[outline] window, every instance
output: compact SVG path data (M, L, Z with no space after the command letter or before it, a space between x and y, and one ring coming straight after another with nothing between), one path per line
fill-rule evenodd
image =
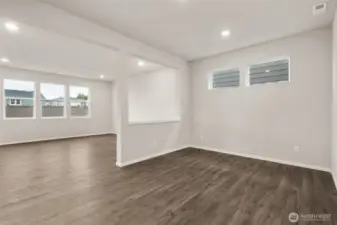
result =
M4 118L34 118L35 98L35 87L34 82L28 81L24 81L5 79L4 82Z
M236 87L240 85L240 71L237 69L233 69L229 70L225 70L214 72L212 76L212 88L214 89L219 88L232 87Z
M86 87L82 87L70 86L70 97L69 101L71 110L71 116L74 117L84 117L89 116L90 108L89 89Z
M10 106L21 105L21 100L19 99L9 99L8 101Z
M42 113L42 117L47 118L64 117L65 115L65 90L64 85L51 84L45 83L41 83L40 87L41 93L40 98Z
M253 65L249 68L250 80L250 85L259 84L273 82L285 81L289 81L289 60L287 59L283 59L285 60L280 60L276 61Z

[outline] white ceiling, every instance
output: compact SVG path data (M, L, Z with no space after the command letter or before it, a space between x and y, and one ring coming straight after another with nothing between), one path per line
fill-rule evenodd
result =
M326 14L314 17L312 13L313 5L323 1L319 0L70 0L44 0L63 9L129 36L162 50L179 55L188 60L192 60L252 45L327 25L332 21L336 0L330 0L328 4L328 10ZM230 28L232 33L230 38L226 40L220 38L221 30Z
M91 79L100 79L101 74L105 75L105 80L113 80L116 76L115 64L117 55L115 51L96 45L87 43L81 40L72 38L49 32L30 26L16 22L21 30L17 33L12 33L5 29L4 23L12 20L5 18L0 18L0 58L8 58L11 63L4 63L0 61L0 66L7 66L64 75L80 77ZM160 65L146 61L144 67L140 67L136 64L140 60L136 57L129 56L131 74L138 74L163 69Z

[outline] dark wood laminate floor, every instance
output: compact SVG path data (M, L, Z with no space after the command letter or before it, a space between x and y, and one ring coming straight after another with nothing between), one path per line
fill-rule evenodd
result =
M35 225L50 224L61 225L65 224L80 225L153 225L157 224L212 225L224 224L239 225L243 224L270 225L289 224L288 217L289 212L332 214L332 219L325 223L300 221L299 224L337 224L337 195L330 174L323 172L216 153L190 149L174 153L122 169L115 167L115 136L101 136L68 140L0 147L0 225L10 224Z

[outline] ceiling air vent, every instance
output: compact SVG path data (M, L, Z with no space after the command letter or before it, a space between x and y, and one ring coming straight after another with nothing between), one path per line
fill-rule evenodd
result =
M326 13L326 9L327 5L326 3L322 3L318 4L314 6L313 7L313 14L314 16Z

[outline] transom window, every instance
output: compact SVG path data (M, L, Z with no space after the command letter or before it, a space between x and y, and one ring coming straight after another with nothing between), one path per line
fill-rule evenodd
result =
M240 73L239 69L232 69L228 70L225 70L217 71L212 74L212 78L211 82L212 82L211 88L215 89L220 88L236 87L240 85Z
M289 81L289 59L285 59L281 60L273 61L265 63L257 64L250 66L249 71L250 85L260 84L273 82L288 81Z

